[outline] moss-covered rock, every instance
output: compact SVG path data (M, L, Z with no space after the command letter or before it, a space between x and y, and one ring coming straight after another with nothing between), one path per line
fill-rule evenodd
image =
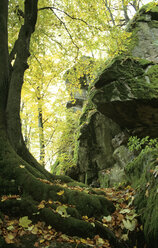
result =
M157 58L158 49L157 42L158 34L157 29L158 31L158 5L153 6L149 3L141 8L134 17L129 24L127 29L133 33L133 42L132 55L140 58L144 58L152 61L158 63L158 56Z
M157 248L158 240L158 184L158 179L157 156L157 149L146 151L142 151L138 157L130 163L128 165L126 169L126 173L132 185L136 190L136 193L134 203L136 207L138 214L139 214L144 227L144 232L146 240L148 244L148 247L153 248Z
M158 75L157 65L156 65L151 62L146 60L130 58L126 59L123 56L120 60L120 57L114 60L110 68L105 69L102 74L96 82L95 85L96 88L93 88L90 93L90 97L95 105L98 111L110 118L124 128L128 128L129 130L134 131L137 135L144 136L148 135L153 137L157 136L158 131L157 126L158 128L158 88L156 83ZM110 73L112 74L110 77Z
M86 105L82 115L80 121L81 126L80 127L78 140L77 147L77 167L79 170L79 176L80 174L79 180L88 184L94 183L95 180L99 185L102 181L97 180L99 171L101 171L110 167L115 163L114 159L112 155L114 150L111 141L114 136L120 132L119 126L110 119L106 117L99 113L91 102L87 102L89 103Z

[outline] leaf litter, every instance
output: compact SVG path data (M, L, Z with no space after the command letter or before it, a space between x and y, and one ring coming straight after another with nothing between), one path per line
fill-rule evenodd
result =
M20 236L32 234L37 235L38 239L35 243L33 247L42 247L48 248L52 241L60 242L75 243L76 247L80 244L84 244L88 247L93 247L95 248L100 247L107 248L111 247L109 241L101 238L98 234L93 239L87 238L72 237L57 231L51 226L47 226L44 222L38 222L34 224L32 222L28 217L29 216L24 216L18 219L10 219L6 214L3 219L4 220L0 219L0 234L4 237L6 244L20 243ZM91 223L94 227L96 221L99 222L113 231L118 239L126 241L129 239L129 233L134 232L143 231L143 227L137 220L138 216L133 206L132 205L134 197L135 192L129 185L125 189L107 188L98 188L92 190L104 193L105 197L114 203L116 208L115 212L111 215L107 216L103 216L101 220L96 220L94 217L88 218L88 216L82 216L82 220ZM66 210L68 206L59 202L59 201L54 202L51 200L46 201L42 200L38 206L38 210L54 203L57 205L56 210L52 209L52 210L59 214L64 218L67 218L71 215L68 215ZM3 201L14 199L20 200L21 199L19 195L8 195L10 196L3 195L0 200ZM73 190L85 191L85 188L78 186L69 187L64 183L64 188L66 187ZM86 188L87 193L91 195L92 191L91 188ZM64 194L64 190L60 190L57 194L62 196ZM49 181L45 180L45 183L49 184ZM61 186L60 182L56 182Z

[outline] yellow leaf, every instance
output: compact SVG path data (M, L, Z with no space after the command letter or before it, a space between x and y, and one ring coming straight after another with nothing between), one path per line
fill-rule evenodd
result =
M43 239L42 239L38 242L43 243L46 241Z
M13 239L15 238L13 234L11 233L7 235L8 239L12 240Z
M31 233L36 235L37 233L38 235L38 228L35 226L31 232Z
M88 216L82 216L83 221L84 220L88 220Z
M149 190L147 189L145 193L145 196L148 197L149 197Z
M58 192L57 195L61 195L60 196L64 194L64 190L62 190Z
M41 201L39 205L38 204L38 209L41 209L45 207L45 205L44 201Z
M20 168L25 168L25 166L23 165L19 165Z
M33 222L27 218L29 217L27 216L25 216L19 219L19 226L21 226L25 228L29 228L27 227Z
M87 244L87 240L86 240L82 238L80 240L82 243Z

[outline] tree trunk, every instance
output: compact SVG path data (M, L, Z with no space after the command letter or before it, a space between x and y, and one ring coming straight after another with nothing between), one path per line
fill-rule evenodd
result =
M37 93L38 109L38 127L39 137L40 153L40 163L44 168L45 164L45 149L44 134L43 118L42 103L43 97L41 95L40 89L41 88L37 87Z

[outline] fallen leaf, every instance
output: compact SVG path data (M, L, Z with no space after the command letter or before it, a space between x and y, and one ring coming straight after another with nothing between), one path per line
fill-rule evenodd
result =
M87 240L86 240L82 238L80 240L82 243L87 244Z
M149 190L147 189L145 193L145 195L148 199L149 195Z
M20 168L25 168L25 166L23 165L19 165Z
M124 234L121 236L121 240L122 238L125 242L126 241L130 238L128 238L128 234Z
M121 214L130 213L132 211L129 209L124 209L120 211Z
M42 239L39 241L41 245L43 243L45 242L45 239Z
M63 205L62 206L58 206L56 209L56 212L62 216L62 217L66 217L67 218L71 216L69 215L68 215L66 210L67 206Z
M19 219L19 225L25 228L29 228L27 227L33 222L27 218L29 217L27 216L25 216Z
M60 196L64 194L64 190L62 190L58 192L58 193L56 194Z
M41 201L39 205L38 204L38 209L41 209L45 207L45 201Z
M111 222L112 218L110 215L108 216L104 216L102 220L102 222Z
M137 220L135 219L131 221L128 220L124 220L123 218L123 224L126 229L130 231L133 231L135 228L137 224Z

